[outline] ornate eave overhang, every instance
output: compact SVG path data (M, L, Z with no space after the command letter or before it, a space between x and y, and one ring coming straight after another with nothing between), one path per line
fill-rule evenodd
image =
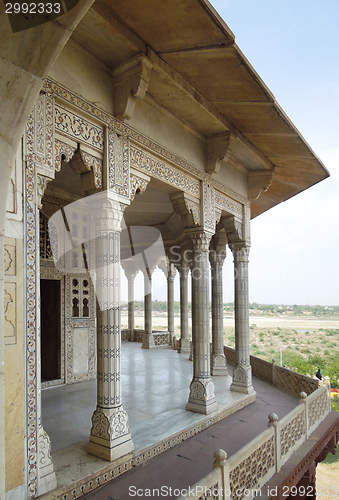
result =
M161 106L170 111L204 138L208 160L206 164L206 171L213 174L219 169L227 169L227 161L231 165L239 165L248 172L252 218L329 176L328 172L278 104L274 97L234 42L234 35L207 0L165 0L159 4L158 0L147 0L140 2L109 0L96 2L79 24L70 41L70 45L81 47L82 55L86 54L114 76L115 69L139 54L150 61L149 68L153 64L151 76L146 68L142 69L139 86L130 81L131 95L143 98L144 91ZM211 146L211 138L229 134L234 138L224 156L225 144L215 152ZM256 195L258 177L265 177L265 169L269 177L273 173L268 190L265 181L263 186L259 186L260 194Z

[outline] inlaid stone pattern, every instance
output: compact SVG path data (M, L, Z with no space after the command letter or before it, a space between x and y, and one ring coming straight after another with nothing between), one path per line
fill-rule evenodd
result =
M17 316L16 312L17 304L17 259L16 240L11 238L6 238L4 248L4 272L5 276L4 285L4 339L5 345L17 343Z
M230 472L230 480L231 500L242 499L242 492L246 489L251 489L256 487L262 479L275 464L274 453L275 453L274 438L273 436L265 442Z
M104 135L103 128L84 118L57 104L55 106L55 117L54 121L55 129L61 133L74 139L78 142L81 142L87 144L95 149L102 152L104 148Z
M200 182L192 177L189 177L173 166L167 164L154 156L131 144L130 147L130 166L140 170L151 176L161 180L195 196L200 196Z
M305 436L306 430L305 411L302 411L287 424L281 431L280 437L281 449L281 458L283 458L294 445L301 439Z
M310 428L325 415L328 411L328 398L327 391L323 391L320 395L309 404L308 413L308 427Z
M26 130L26 146L27 160L38 166L48 172L52 175L54 168L54 125L53 121L54 111L54 100L51 95L40 93L39 97L27 123Z
M130 194L129 175L129 141L127 135L117 129L108 129L109 147L109 184L110 190L124 197L129 198Z

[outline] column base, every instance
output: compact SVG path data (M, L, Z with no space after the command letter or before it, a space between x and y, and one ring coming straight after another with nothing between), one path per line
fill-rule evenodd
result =
M118 445L113 448L109 448L104 445L90 441L87 446L87 453L108 461L112 462L123 457L124 457L128 460L129 458L133 458L134 454L134 446L132 441L131 441Z
M51 443L48 435L45 431L42 426L39 427L38 442L39 451L38 480L38 495L40 496L56 488L57 486L57 482L51 457Z
M254 389L252 385L252 381L251 366L247 365L243 366L237 366L234 370L232 383L230 387L230 391L240 392L246 394L251 394L255 393Z
M218 406L215 396L214 391L214 385L211 379L193 379L190 386L190 393L187 405L186 406L186 410L204 414L209 414L216 410Z
M225 355L221 354L217 354L219 355L212 355L211 358L211 375L216 376L228 376L228 372L226 359Z
M148 334L144 333L143 336L142 348L145 349L151 349L156 347L154 342L154 338L153 334Z
M186 354L190 354L190 343L189 339L184 338L180 338L179 340L179 344L178 353Z
M128 424L128 415L122 407L110 410L97 407L92 416L92 425L87 452L98 457L108 461L113 461L129 454L133 457L134 445L131 438L130 430Z

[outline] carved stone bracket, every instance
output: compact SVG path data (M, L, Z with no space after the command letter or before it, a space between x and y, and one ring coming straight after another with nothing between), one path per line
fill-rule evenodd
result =
M60 172L61 168L61 164L63 160L67 162L69 162L72 158L76 150L77 149L73 146L64 142L60 141L57 139L55 139L55 170Z
M114 80L113 97L113 108L115 116L123 120L130 119L133 115L137 99L142 99L145 97L150 79L153 64L148 58L141 54L140 54L122 63L114 69L113 76Z
M80 149L76 149L78 150L74 153L70 163L72 170L77 174L81 174L81 180L82 186L85 191L90 191L94 189L100 189L102 186L102 160Z
M272 170L267 171L266 169L262 171L258 171L250 172L248 178L248 195L251 200L258 199L262 191L266 192L270 186L272 181L274 171Z
M145 191L150 180L150 177L143 174L138 174L130 172L130 198L131 202L135 198L136 194L141 194Z
M200 202L197 198L192 197L186 193L181 192L181 193L169 195L171 200L175 214L181 217L182 223L184 227L195 227L200 225L200 216L201 218L200 209Z
M225 133L217 135L208 139L205 148L205 168L206 172L210 174L217 173L220 168L220 162L224 159L228 152L230 142L231 132L225 132Z
M237 217L233 216L229 216L231 217L226 217L222 219L223 225L227 236L228 242L230 244L244 241L244 237L243 224L241 219L240 221Z
M39 209L43 208L42 207L42 199L48 183L51 179L46 177L42 175L37 175L37 197L36 202Z

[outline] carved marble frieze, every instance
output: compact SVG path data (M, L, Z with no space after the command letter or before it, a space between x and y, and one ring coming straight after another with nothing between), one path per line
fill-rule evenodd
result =
M58 104L55 104L55 115L54 122L55 130L62 134L74 139L75 141L83 143L97 150L102 152L104 148L104 132L103 127L96 124L85 118Z
M115 133L122 136L129 145L126 150L125 155L130 155L129 161L130 165L180 189L195 196L200 197L198 183L202 180L214 187L216 191L216 206L218 210L223 209L218 205L225 206L232 215L239 215L247 201L247 199L184 159L128 125L118 120L113 116L77 95L54 81L47 79L44 83L44 88L46 92L57 97L60 102L62 98L63 104L56 104L56 115L61 119L61 113L66 113L68 104L78 108L83 116L85 112L89 117L100 122L110 130L110 134ZM79 140L80 132L71 132L71 121L77 116L71 111L73 118L69 115L62 124L58 124L57 130L68 135ZM130 186L124 182L122 193L114 186L120 186L111 175L110 180L110 190L113 186L117 193L126 196L126 188ZM126 169L119 167L116 171L118 180L122 175L126 175ZM77 122L72 128L79 126ZM109 141L114 143L113 138ZM120 165L124 165L123 161Z
M35 106L27 122L25 138L25 155L26 161L28 161L44 172L48 177L54 177L54 157L55 153L54 148L54 100L51 95L40 93Z
M156 178L165 182L180 190L195 196L199 197L200 193L200 184L199 180L189 176L173 166L142 149L132 144L130 146L130 165L135 168L144 172L152 177Z
M6 238L4 248L4 272L5 276L4 285L4 341L5 345L17 343L17 282L17 249L16 240L11 238Z

